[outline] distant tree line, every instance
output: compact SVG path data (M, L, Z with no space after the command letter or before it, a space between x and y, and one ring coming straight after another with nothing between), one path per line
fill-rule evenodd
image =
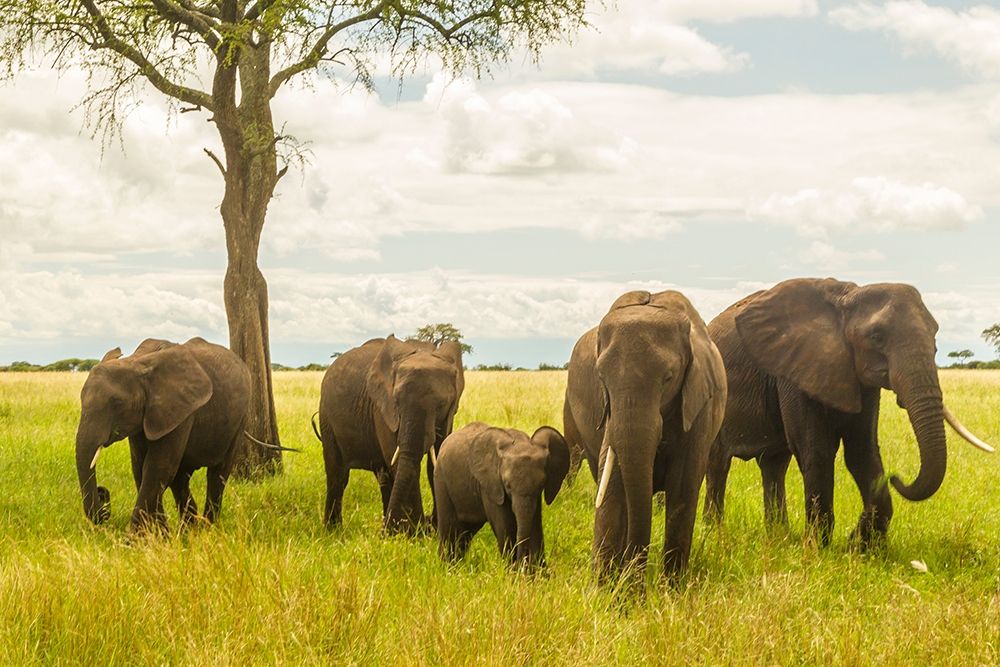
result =
M1000 322L982 331L982 337L989 344L993 346L999 358L991 361L975 361L971 360L974 355L973 351L968 349L953 351L948 353L948 357L957 360L949 367L954 368L981 369L1000 369Z
M99 359L88 359L68 358L45 365L32 364L26 361L15 361L6 366L0 366L0 372L72 372L81 371L86 372L90 370L99 363Z

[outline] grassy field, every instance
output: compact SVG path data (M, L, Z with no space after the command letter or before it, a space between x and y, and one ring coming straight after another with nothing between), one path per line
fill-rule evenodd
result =
M321 373L289 373L275 376L283 443L305 449L286 458L285 475L262 483L231 483L219 525L157 539L129 539L125 528L134 497L127 443L115 444L101 459L98 480L112 492L112 521L92 527L83 515L75 474L73 446L82 374L4 374L0 384L0 664L382 664L932 664L996 665L1000 658L1000 458L975 451L950 433L949 469L943 488L928 502L908 503L897 496L887 549L874 556L849 552L846 538L860 511L859 497L843 463L838 465L835 540L824 550L804 540L801 478L793 471L788 477L791 529L770 537L764 531L759 477L754 464L733 462L724 527L710 531L698 520L690 575L679 590L670 589L650 571L646 596L626 602L594 584L588 568L595 485L585 470L545 511L549 567L545 576L526 577L505 570L488 529L477 537L467 560L450 568L438 562L433 538L384 538L379 533L380 505L373 475L356 470L345 496L344 527L330 535L320 525L325 483L320 449L308 422L318 403ZM560 427L564 372L470 372L456 427L474 419L529 430L546 423ZM1000 371L946 371L941 375L948 404L981 438L1000 444ZM889 397L883 401L882 442L887 468L911 479L919 465L915 443L904 414ZM663 526L662 510L654 516L654 563L658 558ZM199 507L204 500L204 472L194 482ZM910 566L915 558L927 563L926 574Z

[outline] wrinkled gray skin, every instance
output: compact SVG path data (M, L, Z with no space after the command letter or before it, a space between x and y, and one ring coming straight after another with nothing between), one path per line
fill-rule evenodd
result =
M86 516L97 524L110 518L109 491L97 485L96 470L90 467L97 450L127 437L129 441L133 474L138 494L130 522L133 529L148 527L167 528L161 497L168 486L174 495L182 523L197 517L197 507L189 491L191 473L202 467L208 467L205 519L214 521L221 507L222 494L231 469L237 439L242 436L250 395L250 375L244 363L228 349L195 337L182 345L155 339L144 340L132 355L122 358L120 349L111 350L91 371L81 393L81 415L76 441L76 463Z
M445 437L450 434L464 384L460 345L448 341L435 348L432 344L399 340L390 335L387 339L374 339L344 353L331 364L322 383L319 411L320 436L322 440L327 481L327 495L324 516L326 525L331 528L341 523L343 495L351 469L373 470L381 488L384 524L388 531L413 533L425 521L419 482L420 462L433 446L436 451ZM433 490L433 466L428 458L427 473ZM390 464L398 445L400 452L395 467Z
M732 457L757 460L763 478L765 515L769 524L786 523L785 472L794 454L804 480L807 519L824 544L829 542L834 521L833 500L835 458L842 440L845 462L861 493L863 509L852 537L863 548L886 533L893 511L880 453L877 430L881 389L893 389L900 405L906 409L918 443L921 465L916 479L908 486L895 476L890 480L900 495L911 500L927 499L940 487L947 467L941 391L935 361L937 324L924 305L917 290L908 285L891 283L862 286L830 279L792 279L752 295L728 308L710 323L709 331L723 355L729 379L729 398L725 421L711 454L705 512L707 518L721 518L726 481Z
M595 568L601 577L629 563L637 566L633 572L641 576L645 563L650 539L653 492L663 490L666 494L666 525L663 570L671 578L687 567L699 493L705 472L709 448L722 422L726 395L726 382L721 357L708 335L703 321L684 295L670 290L654 294L637 290L620 296L598 326L581 336L571 355L564 411L565 433L570 448L585 455L595 480L600 479L610 447L616 455L605 500L596 512L593 554Z
M547 426L540 427L531 437L519 430L491 427L481 422L474 422L453 433L442 443L434 480L440 556L449 561L462 558L475 534L488 522L493 530L501 553L515 564L531 566L544 565L544 547L541 500L544 493L546 505L553 502L569 469L569 452L565 440L557 430Z

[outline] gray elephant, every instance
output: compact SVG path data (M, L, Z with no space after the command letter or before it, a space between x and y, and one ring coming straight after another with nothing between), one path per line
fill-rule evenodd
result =
M81 415L76 440L76 462L85 513L96 524L110 518L108 489L97 485L95 465L102 449L127 436L130 445L132 469L138 495L131 519L132 528L167 527L161 499L167 486L172 490L182 523L191 521L198 513L188 485L193 471L208 467L205 519L214 521L221 507L223 493L232 465L237 440L243 433L251 389L249 372L244 363L230 350L195 337L183 344L154 339L144 340L131 356L122 357L120 348L110 351L91 371L81 391Z
M451 434L442 443L434 480L440 555L445 561L463 558L474 535L489 521L502 555L517 563L533 566L544 564L544 544L542 524L542 495L548 505L554 501L569 469L569 451L563 436L552 427L542 426L530 437L520 430L491 427L481 422L474 422Z
M968 433L944 407L935 360L937 324L914 287L893 283L862 285L830 279L792 279L756 293L731 306L712 321L708 330L722 353L728 377L728 404L724 424L711 452L705 511L708 518L721 518L727 477L732 457L756 459L762 474L765 517L770 524L787 523L785 476L790 459L794 455L803 476L808 524L818 531L821 543L828 543L834 522L833 501L835 458L842 441L845 462L861 493L862 513L852 536L862 548L886 533L893 512L892 502L884 477L877 432L881 389L890 389L907 412L917 440L922 465L914 482L906 484L894 474L890 481L899 494L910 500L923 500L935 493L945 476L947 456L943 423L947 418L961 433Z
M664 572L671 578L686 569L699 496L711 445L723 420L726 396L726 378L721 358L699 314L682 294L671 290L655 294L637 290L618 297L600 323L581 337L571 355L564 409L565 434L571 448L582 451L599 483L593 547L594 565L601 577L629 563L640 573L645 565L650 538L653 492L666 491L666 528L663 557Z
M461 349L457 342L444 342L440 346L414 341L400 341L391 335L385 339L374 339L344 353L331 364L322 382L317 435L322 440L327 483L327 492L324 519L328 527L339 525L342 519L342 499L351 468L374 471L381 489L384 525L391 532L414 532L425 521L420 490L420 461L429 453L427 470L432 489L434 461L442 440L450 434L464 385Z

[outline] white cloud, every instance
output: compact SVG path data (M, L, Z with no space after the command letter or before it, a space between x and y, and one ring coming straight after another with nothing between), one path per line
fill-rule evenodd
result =
M718 22L729 22L751 18L768 16L791 17L815 16L818 12L818 3L814 0L681 0L667 1L655 0L646 4L660 7L676 20L698 20Z
M864 2L832 10L829 15L834 22L850 30L879 30L898 38L907 50L931 50L956 63L969 72L991 78L1000 77L1000 9L986 5L980 5L961 10L932 6L918 0L898 0L880 4Z
M815 241L799 255L799 259L802 263L821 271L841 271L849 268L859 262L874 262L884 260L884 255L878 250L866 250L851 252L838 250L831 245L820 241Z
M903 229L922 230L960 229L983 216L982 208L971 204L960 194L947 188L931 184L911 185L880 177L860 177L852 180L847 187L837 190L811 188L803 189L789 195L774 194L747 212L751 218L795 227L798 232L808 236L824 237L831 233L884 232Z

